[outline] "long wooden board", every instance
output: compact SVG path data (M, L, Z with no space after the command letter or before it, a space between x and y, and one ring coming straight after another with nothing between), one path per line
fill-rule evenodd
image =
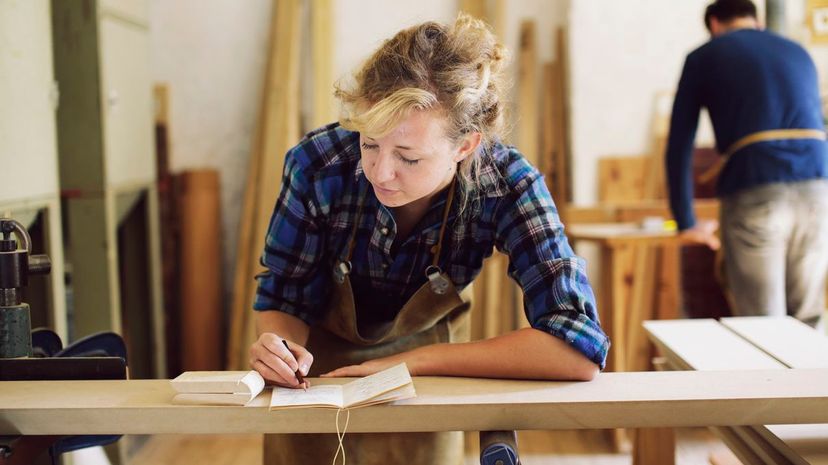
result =
M591 382L547 382L435 377L417 377L414 381L418 397L394 404L355 409L351 413L349 432L414 431L564 429L670 426L674 427L739 424L783 424L828 422L828 369L814 370L755 370L736 372L705 371L601 373ZM335 411L331 409L302 409L267 412L267 395L260 395L252 407L182 406L170 404L174 392L167 380L113 381L0 382L0 434L50 434L263 433L335 432Z
M721 319L722 324L754 345L772 356L787 366L793 368L828 368L828 338L807 325L789 316L776 318L766 317L748 317L726 318Z
M788 368L776 360L760 351L753 345L735 335L713 319L697 319L693 320L676 320L648 321L644 323L644 328L654 342L672 362L676 362L685 369L703 370L766 369L783 369Z

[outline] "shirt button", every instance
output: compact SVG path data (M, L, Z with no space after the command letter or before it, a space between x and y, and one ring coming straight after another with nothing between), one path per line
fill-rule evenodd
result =
M389 233L389 229L386 227L384 227L380 229L381 234L386 235Z

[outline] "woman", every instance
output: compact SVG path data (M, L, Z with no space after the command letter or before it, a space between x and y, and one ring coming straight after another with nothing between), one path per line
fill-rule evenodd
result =
M352 86L336 90L344 109L341 121L310 133L287 154L282 190L271 221L262 260L268 271L261 275L255 305L259 338L250 349L251 366L272 383L299 388L295 371L312 376L366 376L404 361L412 374L533 379L590 380L604 364L609 342L601 329L583 261L573 255L543 177L515 149L498 143L503 129L505 88L501 81L506 52L483 23L461 14L452 26L428 22L403 30L382 45L356 75ZM529 327L483 341L468 342L468 286L496 247L510 257L509 273L522 287ZM457 463L463 458L461 433L349 435L345 442L347 456L356 463ZM332 459L337 443L334 435L289 435L266 440L266 459L310 463Z

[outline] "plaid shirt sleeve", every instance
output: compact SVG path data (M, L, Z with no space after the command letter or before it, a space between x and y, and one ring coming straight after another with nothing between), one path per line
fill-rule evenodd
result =
M593 292L587 278L585 261L575 255L568 242L549 191L539 173L524 161L510 163L506 177L520 180L516 185L516 192L505 198L498 216L497 232L499 245L510 258L509 274L520 284L524 293L524 309L532 327L549 333L565 341L603 369L610 343L600 326Z
M310 324L318 320L321 304L328 290L329 277L322 268L323 245L323 230L318 219L318 210L314 202L312 185L303 171L302 160L306 160L304 146L300 144L287 153L281 190L272 215L267 232L264 251L260 262L268 269L257 276L258 286L253 306L254 310L278 310L295 316Z

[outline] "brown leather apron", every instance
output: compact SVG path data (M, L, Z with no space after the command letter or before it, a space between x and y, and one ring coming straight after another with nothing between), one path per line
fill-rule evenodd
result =
M337 368L395 354L429 344L468 341L470 336L469 312L471 304L471 285L459 294L447 275L437 266L453 196L454 183L450 186L437 245L430 249L433 255L432 264L424 271L428 279L405 304L392 321L370 327L358 327L354 297L349 277L356 233L362 215L362 199L346 253L336 264L333 275L334 285L326 318L322 324L311 328L307 349L315 356L310 375L315 376ZM355 465L423 464L452 465L463 463L463 432L443 432L436 433L348 433L343 442L348 463ZM264 463L268 465L319 465L331 463L338 445L336 434L293 434L289 435L264 435ZM358 409L350 413L358 416Z

